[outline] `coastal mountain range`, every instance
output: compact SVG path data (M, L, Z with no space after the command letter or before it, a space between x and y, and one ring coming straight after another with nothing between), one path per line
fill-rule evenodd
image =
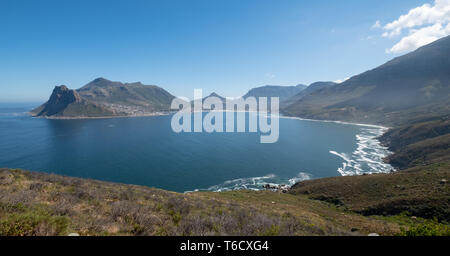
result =
M363 123L391 125L399 125L417 120L440 116L450 113L450 37L446 37L420 48L413 52L396 58L376 68L355 76L340 84L329 82L317 82L310 85L284 86L271 85L254 88L248 91L243 97L279 97L282 114L314 119L335 120ZM111 81L103 78L98 78L79 89L71 90L64 86L56 87L47 103L31 112L36 116L62 117L136 116L170 111L170 104L174 96L160 87L153 85L144 85L140 82L132 83L124 83ZM223 100L224 98L214 93L209 96L217 96Z
M285 108L283 112L288 115L297 116L314 119L338 120L345 121L389 125L400 125L416 120L442 116L450 113L450 37L445 37L408 54L396 58L376 68L355 76L340 84L336 84L316 91L298 99Z
M448 118L450 111L450 35L420 48L413 52L396 58L376 68L352 77L343 83L323 82L317 82L310 85L284 86L269 85L251 89L242 97L280 97L281 114L312 119L333 120L382 125L395 127L442 118ZM111 81L104 78L98 78L76 90L69 89L65 86L57 86L47 102L31 112L35 116L57 118L101 117L150 115L158 113L166 113L170 111L170 105L175 96L160 87L153 85L144 85L140 82L132 83L124 83ZM223 101L224 97L214 93L209 96L217 96Z
M307 86L302 85L292 86L264 86L252 89L242 97L280 97L281 113L288 116L322 120L332 120L381 125L391 127L390 131L381 137L381 141L395 153L386 160L398 168L407 168L420 164L427 164L448 159L450 144L449 128L450 110L450 35L420 48L413 52L396 58L376 68L355 76L342 83L326 82L317 82ZM171 102L174 96L165 90L157 86L138 83L127 83L115 82L102 78L98 78L79 89L73 91L65 86L56 86L48 102L31 112L35 116L57 118L102 117L152 115L169 112ZM224 101L224 97L212 92L208 97L214 96ZM425 133L418 136L417 131Z
M442 165L450 161L450 35L430 44L424 46L408 54L396 58L376 68L353 77L342 83L326 86L305 95L299 95L291 99L292 101L288 106L282 109L282 113L286 115L319 120L332 120L381 125L390 127L389 131L378 139L393 153L384 160L398 169L409 169L418 167Z
M108 80L104 78L97 78L79 89L69 89L66 85L56 86L47 102L31 112L33 116L52 118L69 118L100 117L127 116L134 116L151 115L161 113L166 113L171 111L170 107L171 101L176 97L163 89L154 85L144 85L140 82L130 83L125 83ZM302 85L290 86L268 85L255 88L248 91L242 98L254 97L258 99L260 97L279 97L280 103L280 107L286 107L290 103L316 90L335 83L329 82L318 82L308 86ZM210 97L218 97L224 104L224 109L226 98L214 92L203 98L201 102ZM268 100L269 107L270 109L270 100Z
M32 111L32 115L41 117L64 118L95 117L128 116L150 115L162 112L166 112L170 110L170 105L174 96L165 90L155 85L144 85L140 82L132 83L124 83L111 81L103 78L98 78L79 89L75 90L68 89L65 85L55 87L52 94L47 102Z
M125 83L108 80L104 78L97 78L79 89L73 90L64 85L56 86L47 102L31 112L33 116L52 118L69 118L131 116L136 116L151 115L171 112L170 105L175 96L160 87L153 85L144 85L140 82L130 83ZM308 87L301 85L296 86L264 86L252 89L242 97L245 98L252 96L257 98L262 97L280 97L280 105ZM225 98L214 92L202 99L203 103L207 97L216 97L225 103Z

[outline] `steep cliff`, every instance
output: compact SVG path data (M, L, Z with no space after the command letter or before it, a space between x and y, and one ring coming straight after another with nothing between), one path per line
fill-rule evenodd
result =
M32 111L32 115L42 117L85 117L108 116L112 116L116 114L115 112L99 105L89 102L85 100L81 97L77 91L68 89L65 85L55 87L48 101L36 109Z

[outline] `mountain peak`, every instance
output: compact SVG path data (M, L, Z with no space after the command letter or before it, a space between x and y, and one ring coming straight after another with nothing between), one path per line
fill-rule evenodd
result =
M59 86L55 86L54 91L54 92L57 91L67 91L69 90L67 86L65 85L61 85Z
M118 86L123 85L122 83L118 82L111 81L102 77L100 77L93 80L78 90L79 91L91 89L93 87L103 87L114 86Z
M106 79L102 77L98 77L100 78L97 78L87 84L89 86L101 86L99 87L113 85L118 84L122 84L118 82L114 82L110 80Z
M90 83L94 83L107 82L111 82L111 81L102 77L100 77L95 79Z
M220 99L221 100L225 100L225 98L221 96L214 92L211 93L211 94L203 98L202 101L203 101L208 98L212 97L216 97Z
M217 97L221 98L221 96L214 92L212 93L207 97Z
M79 94L74 90L69 89L67 86L63 85L59 86L55 86L55 87L51 96L50 97L49 102L52 104L61 104L59 103L65 104L69 104L73 102L80 102L81 98Z

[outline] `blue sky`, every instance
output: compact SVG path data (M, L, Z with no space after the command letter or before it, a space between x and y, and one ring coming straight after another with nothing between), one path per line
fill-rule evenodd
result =
M286 85L307 84L317 81L344 79L380 65L401 53L387 53L401 38L382 37L383 29L373 27L376 21L386 24L397 19L411 9L433 1L397 0L297 1L263 0L247 1L243 0L135 1L83 1L79 0L37 1L0 0L0 101L46 101L55 85L64 84L71 88L78 88L97 77L104 77L111 80L127 82L141 81L145 84L157 84L177 96L193 97L193 88L203 88L205 94L216 92L225 96L241 96L250 88L268 84Z

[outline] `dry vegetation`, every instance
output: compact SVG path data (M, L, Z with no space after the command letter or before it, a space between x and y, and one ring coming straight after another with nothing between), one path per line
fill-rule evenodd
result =
M445 163L438 163L422 167L416 167L406 170L389 174L384 174L368 175L349 177L337 177L301 182L293 187L290 193L295 194L306 195L310 198L329 202L338 205L343 208L365 215L380 215L389 216L402 214L410 216L421 217L429 219L436 218L440 221L450 222L450 187L447 181L450 180L450 162Z
M0 169L0 235L66 235L73 232L83 235L364 235L374 232L385 235L393 235L399 233L403 221L363 216L326 202L312 200L303 195L293 195L264 191L257 192L241 191L218 193L198 193L180 194L147 187L112 183L18 170Z

